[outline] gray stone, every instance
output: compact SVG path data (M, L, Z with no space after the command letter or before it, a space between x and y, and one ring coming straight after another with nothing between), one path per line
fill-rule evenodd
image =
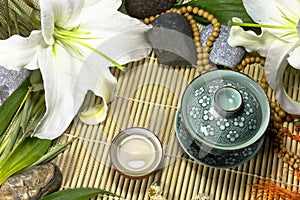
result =
M127 11L130 16L135 17L140 19L152 16L154 16L171 8L176 1L177 0L125 0L125 7Z
M53 163L47 163L42 165L41 165L30 168L29 170L23 173L12 176L5 181L0 187L0 199L13 200L37 200L46 195L51 193L55 191L61 186L62 180L62 174L58 166Z
M188 65L195 65L197 57L195 43L194 43L192 30L189 23L186 18L179 14L175 13L167 13L162 15L152 22L153 28L148 31L147 35L157 57L160 64L164 64L173 66Z
M20 84L27 78L30 73L29 71L25 69L21 69L20 71L13 70L9 70L1 66L0 67L0 107L3 103L12 92L17 89Z
M245 54L245 52L244 48L240 47L232 47L228 44L227 40L229 36L230 28L231 27L227 26L221 25L220 32L218 37L215 41L212 48L211 47L210 58L211 62L215 63L216 65L220 65L232 68L236 67L240 62ZM206 26L201 32L201 42L203 47L207 46L206 45L206 42L211 34L213 30L213 26L211 25Z

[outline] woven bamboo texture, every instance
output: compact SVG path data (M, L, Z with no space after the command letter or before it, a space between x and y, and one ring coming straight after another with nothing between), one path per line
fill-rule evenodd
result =
M182 94L188 83L198 76L196 69L191 67L172 67L159 64L153 52L149 57L139 61L128 63L126 72L112 71L119 81L115 93L115 97L110 105L108 116L105 122L98 125L90 126L82 123L76 118L73 123L62 137L62 142L75 137L79 137L66 151L57 158L56 162L64 174L62 189L85 187L97 187L121 195L121 199L136 200L149 199L147 191L151 184L155 182L160 186L166 199L185 200L196 199L197 195L201 199L226 200L235 200L254 199L257 195L257 191L249 186L262 180L271 179L282 187L297 191L299 190L299 182L294 171L289 169L287 165L274 153L272 146L272 139L268 134L263 146L256 156L249 161L238 167L231 169L218 169L207 167L194 161L182 150L177 140L174 125L175 114L180 104ZM123 129L136 126L146 128L154 132L161 141L164 151L164 161L161 168L150 177L140 180L132 180L125 178L113 169L111 165L109 151L111 141ZM299 99L299 72L288 70L283 80L289 95L295 99ZM263 74L263 67L258 64L252 64L245 67L241 72L259 82ZM286 138L286 145L289 150L300 153L300 148L296 141ZM92 94L86 96L85 106L93 106L101 101ZM294 123L284 122L284 126L294 130ZM274 99L273 91L268 87L267 95ZM97 199L110 199L100 195Z
M147 191L151 184L155 182L160 185L165 198L169 200L185 200L196 199L225 200L242 200L254 199L258 192L249 186L265 179L270 179L282 187L297 191L300 185L295 171L289 169L287 165L274 153L272 146L272 138L267 135L265 142L259 153L248 162L238 167L231 169L217 169L204 166L191 159L181 148L177 140L174 125L175 114L180 104L182 94L186 87L198 74L196 68L186 67L171 67L159 64L153 52L149 57L142 60L127 64L127 71L123 72L113 69L113 73L118 80L118 84L115 93L115 97L110 105L108 116L105 122L94 126L88 126L76 118L61 138L60 143L76 137L78 138L70 147L55 160L63 173L63 181L61 189L85 187L97 187L117 194L123 197L114 199L139 200L148 199ZM111 140L122 130L133 126L143 127L153 131L159 138L164 148L164 161L161 168L155 173L149 177L141 180L132 180L125 178L113 169L111 165L109 151ZM8 5L11 9L9 13L0 12L0 34L2 38L8 35L18 33L13 24L21 19L21 24L29 25L26 18L19 17L20 11L12 1L1 1L0 9L4 11ZM296 100L300 101L299 85L300 73L292 70L288 70L283 80L289 95ZM263 68L259 65L251 64L241 71L259 83L263 73ZM286 138L286 148L300 155L300 146L296 141ZM101 101L91 93L86 96L85 106L93 106ZM294 123L283 122L283 125L294 131ZM20 6L31 15L31 8L24 4ZM274 93L269 87L267 95L274 100ZM100 196L96 199L113 199L113 198ZM8 23L12 28L10 33L3 30L8 30ZM4 4L9 2L9 5Z

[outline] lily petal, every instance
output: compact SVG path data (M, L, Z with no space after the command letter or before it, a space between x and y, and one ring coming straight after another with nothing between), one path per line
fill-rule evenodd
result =
M290 65L297 69L300 69L300 48L299 46L296 48L290 53L288 58L287 59Z
M285 3L280 0L243 0L244 5L246 10L249 15L256 23L263 24L278 26L289 27L295 27L299 19L300 5L299 0L292 1L288 1ZM288 42L295 42L300 38L296 37L295 39L295 34L290 35L286 35L288 30L280 28L271 28L271 31L268 27L266 30L268 30L279 38Z
M103 122L106 117L107 112L108 108L107 106L107 102L110 102L113 96L114 92L117 82L116 78L112 75L108 67L108 61L103 58L99 58L99 55L93 59L89 59L94 61L98 60L98 62L90 63L86 62L82 68L79 74L80 74L75 85L74 96L74 107L80 107L84 99L82 94L84 94L89 90L93 91L96 96L102 97L102 105L96 105L95 107L88 110L80 113L79 116L82 121L91 125ZM100 64L103 63L103 65Z
M85 0L70 0L66 1L58 0L40 0L39 3L40 3L41 11L41 17L42 33L44 37L45 41L48 45L52 45L54 42L53 34L54 32L55 25L59 27L64 29L69 30L79 25L79 20L78 16L79 16L84 5Z
M279 41L275 41L277 42L274 42L269 51L266 60L265 68L265 72L266 78L271 88L274 90L276 99L280 106L287 112L291 114L294 114L299 115L300 113L300 102L298 102L292 99L286 92L283 85L283 77L285 70L285 69L288 64L287 59L286 59L289 53L294 47L293 43L288 45L282 46L282 45Z
M122 2L122 0L86 0L85 2L85 6L83 7L94 6L97 4L98 4L102 5L102 9L100 10L106 10L104 9L110 8L116 10L121 6Z
M120 34L121 32L134 30L135 29L142 28L146 29L143 31L146 31L152 27L148 26L142 23L137 19L133 18L118 11L114 8L105 8L105 10L100 2L92 6L86 7L82 10L81 17L81 22L78 31L83 32L88 32L92 33L94 37L102 37L100 38L114 37L115 34ZM119 6L121 2L119 1L114 1L118 4L115 6Z
M94 39L89 40L84 40L85 43L94 48L97 49L115 60L121 64L123 64L143 58L149 54L152 49L151 45L145 38L145 33L152 27L141 23L138 19L132 18L116 10L121 5L121 1L117 0L109 1L111 0L102 0L98 3L84 8L81 13L81 22L78 28L78 32L91 33L87 36ZM99 48L100 45L106 48ZM108 8L104 9L106 5Z
M230 30L230 34L228 40L229 45L234 46L242 46L249 52L256 51L262 56L266 56L267 53L270 47L275 40L279 40L274 35L264 29L262 29L262 34L258 35L254 32L250 30L249 31L245 31L239 26L232 26ZM242 20L238 18L233 18L232 21L242 23Z
M130 17L119 12L109 12L104 15L96 14L100 8L96 6L90 10L83 12L90 16L85 18L79 27L79 31L86 32L90 31L96 38L92 40L85 40L85 43L95 48L114 59L121 64L124 64L133 61L138 60L145 57L149 54L152 49L152 47L149 42L145 38L145 33L152 27L146 25L142 23L138 20ZM92 16L98 16L91 19L88 19ZM98 39L97 36L102 36ZM110 25L114 23L114 26Z
M38 69L38 56L40 51L45 45L42 36L41 31L33 31L29 37L25 38L18 35L14 35L9 38L5 40L0 40L0 64L5 67L9 69L15 70L19 70L24 67L30 70Z
M61 135L67 128L73 119L79 109L79 108L74 107L73 100L74 102L73 95L74 85L77 78L79 70L82 63L70 55L60 46L56 44L56 54L53 54L53 50L51 46L41 52L41 55L39 61L39 65L44 67L41 67L41 72L43 77L45 90L46 112L44 116L38 125L33 135L42 139L53 139ZM86 95L84 93L82 96Z
M299 15L300 9L300 4L299 0L288 1L278 0L243 0L243 3L246 10L249 16L257 23L261 24L265 24L282 25L282 20L278 20L283 18L282 13L288 14L290 18L295 19L295 17ZM298 17L296 20L298 21Z
M111 73L108 68L111 64L110 62L101 56L99 56L97 52L98 51L110 56L110 58L116 61L121 64L127 63L136 60L143 58L148 55L152 48L144 38L145 28L139 28L139 29L128 31L122 32L116 35L105 40L98 46L96 51L89 55L84 62L84 65L80 71L80 75L77 80L76 89L74 92L75 99L77 103L81 104L83 101L76 97L85 90L83 88L93 91L95 95L102 97L105 112L102 112L103 116L106 115L106 104L111 101L117 82L115 78ZM82 120L90 124L100 123L103 118L96 115L92 121L90 116L89 119L83 119L86 113L82 113L81 116ZM88 113L89 115L93 112L98 115L97 109L95 109Z
M96 105L96 106L84 112L81 112L79 115L80 118L82 122L92 125L100 123L104 121L107 115L107 112L108 108L106 103L102 102L100 105Z
M279 11L278 13L277 4L273 1L275 0L243 0L243 3L246 10L248 14L256 23L263 24L274 24L274 19L273 19L268 16L272 16L276 15L276 17L279 17L280 15Z

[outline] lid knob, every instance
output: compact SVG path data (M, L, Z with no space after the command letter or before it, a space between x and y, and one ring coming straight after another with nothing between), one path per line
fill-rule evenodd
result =
M243 107L243 99L241 94L236 88L229 86L225 86L220 88L215 92L214 96L214 100L213 105L215 110L221 115L228 117L235 116Z

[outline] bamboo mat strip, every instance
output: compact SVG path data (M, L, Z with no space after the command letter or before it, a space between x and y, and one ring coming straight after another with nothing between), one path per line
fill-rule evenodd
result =
M289 169L285 163L274 154L272 147L272 140L268 135L261 151L247 163L233 169L216 169L201 165L190 158L182 150L177 140L174 125L175 113L180 105L180 101L185 88L198 74L194 68L184 67L172 67L160 65L152 52L148 58L127 64L127 71L123 72L113 69L112 71L118 80L115 97L111 103L106 121L100 125L90 126L83 124L76 118L72 124L61 139L61 143L73 137L79 137L67 150L55 160L64 175L62 188L89 187L96 187L110 191L122 196L123 199L144 200L148 199L147 191L151 184L155 182L161 187L165 199L187 200L199 197L217 200L231 200L254 199L258 193L248 185L256 183L263 179L270 179L284 187L299 191L299 182L295 177L295 172ZM141 180L132 180L125 178L113 169L110 162L109 151L111 141L120 131L132 126L138 126L146 128L154 132L160 140L164 149L164 158L161 169L149 177ZM299 99L299 79L300 73L290 70L285 76L283 81L286 86L288 94L295 99ZM260 83L263 73L263 68L259 65L253 64L246 67L242 72ZM84 107L90 107L102 101L90 93L85 100ZM287 149L300 153L300 148L297 142L287 137L286 141ZM295 124L286 122L283 125L293 130ZM267 93L270 99L275 99L272 91L269 87ZM110 197L98 196L98 199L113 199Z

